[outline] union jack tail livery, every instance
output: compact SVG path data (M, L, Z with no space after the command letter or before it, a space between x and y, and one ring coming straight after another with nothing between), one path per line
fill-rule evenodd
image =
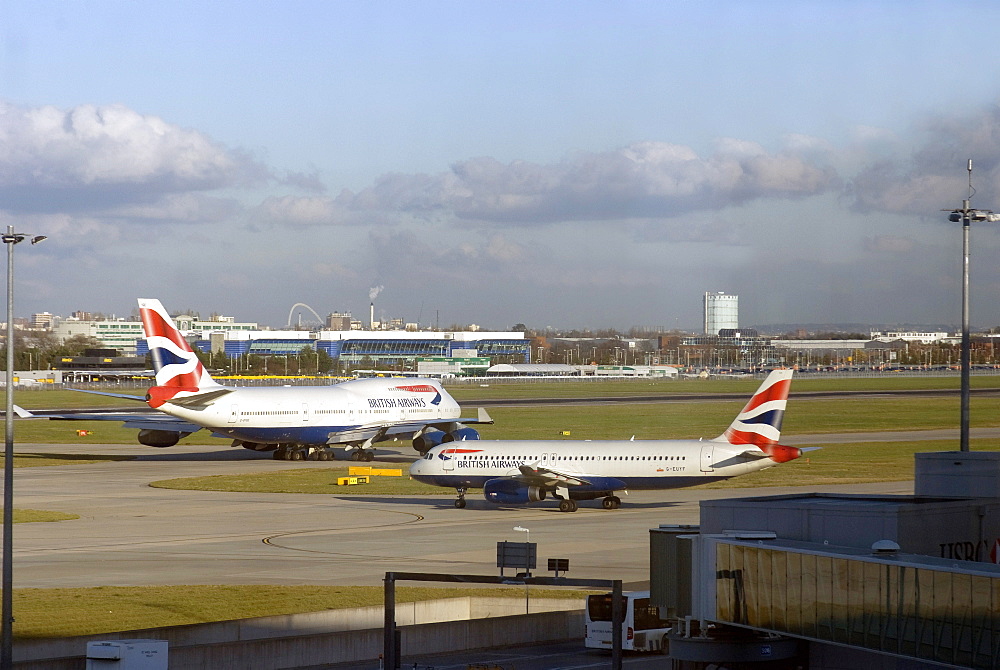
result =
M770 373L747 404L723 434L713 441L724 442L735 445L753 445L759 447L777 445L780 438L780 432L793 372L793 370L775 370Z
M456 488L456 508L466 507L465 494L469 488L481 488L487 502L500 505L528 504L554 498L563 512L576 511L579 501L600 499L603 509L614 510L622 504L615 491L673 489L730 479L798 459L807 450L779 444L781 424L793 374L792 370L772 371L724 433L713 440L494 440L457 444L438 444L410 466L412 479L438 486Z
M189 395L220 388L207 372L158 299L137 299L146 338L152 358L157 385L149 390L147 401L154 409L176 397Z

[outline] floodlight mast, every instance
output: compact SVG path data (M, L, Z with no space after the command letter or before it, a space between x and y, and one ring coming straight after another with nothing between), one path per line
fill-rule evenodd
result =
M48 238L41 235L32 236L28 234L15 232L13 226L8 225L6 234L0 235L0 239L7 247L7 286L6 309L7 313L5 386L6 390L4 472L2 527L3 531L2 548L2 568L0 572L0 648L0 670L8 670L13 667L12 651L14 619L12 597L13 575L12 571L13 553L12 535L13 517L13 451L14 439L13 416L13 378L14 356L13 317L14 278L13 251L15 245L29 238L32 246Z
M988 210L971 209L971 199L975 192L972 183L973 160L969 159L967 165L969 184L969 196L964 201L961 209L950 210L949 221L962 223L963 231L962 299L961 379L960 442L960 451L969 452L970 400L970 380L971 356L969 314L969 234L971 222L993 222L1000 221L1000 216Z

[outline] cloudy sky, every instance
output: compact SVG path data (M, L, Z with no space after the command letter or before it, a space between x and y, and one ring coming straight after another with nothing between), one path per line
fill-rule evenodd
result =
M17 249L17 313L91 311L130 315L137 297L159 297L170 310L193 309L281 327L295 304L365 316L374 288L377 315L433 324L477 323L487 327L699 327L704 291L739 293L741 324L814 323L959 324L962 230L938 210L959 207L968 193L967 158L975 159L973 206L1000 211L1000 62L983 27L1000 25L1000 3L853 0L729 2L252 1L168 2L5 0L0 10L0 224L51 239ZM974 326L1000 326L1000 231L984 224L972 230L972 319Z

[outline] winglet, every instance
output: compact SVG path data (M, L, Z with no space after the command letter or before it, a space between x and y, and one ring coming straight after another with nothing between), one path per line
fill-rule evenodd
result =
M492 424L495 422L489 415L485 409L480 407L478 410L478 422L482 424Z
M23 408L15 404L13 407L14 414L18 417L23 418L31 418L35 416L34 414Z

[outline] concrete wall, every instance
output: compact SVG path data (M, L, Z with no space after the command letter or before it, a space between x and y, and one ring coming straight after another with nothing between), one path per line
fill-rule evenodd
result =
M349 609L104 634L95 636L38 640L16 640L14 648L15 669L22 670L78 670L85 665L86 642L94 640L138 639L168 640L171 667L198 669L269 667L291 668L378 658L383 649L383 609L379 607ZM402 652L404 656L544 641L580 638L582 645L583 627L582 600L535 599L530 601L532 614L524 615L525 601L511 598L461 598L397 604L396 620L402 631Z

